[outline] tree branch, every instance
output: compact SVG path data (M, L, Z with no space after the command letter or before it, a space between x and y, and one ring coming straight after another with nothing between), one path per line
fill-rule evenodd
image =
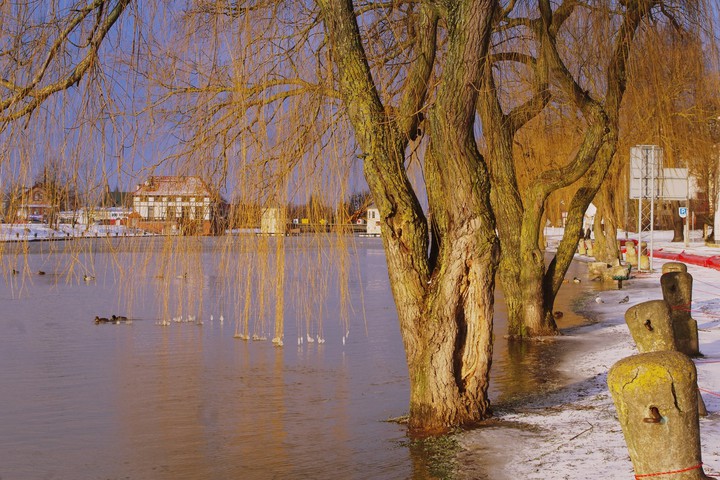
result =
M35 74L31 83L17 92L16 95L0 104L0 112L10 112L0 117L0 122L6 123L30 114L48 98L55 93L65 90L79 82L87 71L94 65L101 44L109 31L118 19L131 0L120 0L103 21L97 25L95 34L89 45L89 50L85 55L66 76L41 88L36 88L45 75L50 63L64 41L68 36L92 10L103 5L106 0L95 0L95 2L83 9L79 15L75 17L56 40L48 53L44 62ZM33 99L14 111L13 107L29 97Z

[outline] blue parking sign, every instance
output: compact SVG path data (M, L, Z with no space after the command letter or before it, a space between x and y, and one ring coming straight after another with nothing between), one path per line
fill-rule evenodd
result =
M686 218L688 213L688 211L687 207L679 207L678 211L680 218Z

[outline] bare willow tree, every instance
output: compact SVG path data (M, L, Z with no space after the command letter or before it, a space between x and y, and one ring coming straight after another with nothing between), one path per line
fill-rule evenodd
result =
M108 34L130 3L130 0L95 0L87 2L70 2L66 5L37 1L20 2L16 3L4 2L0 8L4 20L0 20L0 34L4 40L0 60L4 74L0 81L0 127L5 129L8 123L30 115L50 97L78 85L85 75L89 75L98 64L99 51Z
M272 207L306 187L305 198L346 187L323 180L330 173L343 178L343 165L360 152L367 182L384 219L383 238L411 376L410 429L426 432L442 431L452 425L471 423L489 415L488 386L492 339L493 277L498 254L485 167L474 141L476 88L490 37L490 21L497 6L494 0L438 4L427 3L390 5L367 4L356 9L352 2L259 2L248 4L197 1L184 9L170 8L137 25L148 30L116 40L129 51L112 56L134 79L119 79L102 94L131 95L128 113L156 139L165 134L175 139L171 152L151 161L155 169L170 164L175 172L190 174L199 171L218 184L223 184L244 203ZM102 72L98 56L104 39L129 2L97 3L58 7L45 17L35 18L40 9L15 10L8 38L18 39L18 55L6 57L17 63L45 52L36 65L12 64L18 78L3 79L3 107L5 123L26 118L69 88ZM432 242L419 194L411 184L406 156L412 141L417 149L418 128L425 115L430 133L426 161L427 196L432 214ZM163 280L173 268L190 271L197 246L185 241L187 255L177 255L180 246L165 242L156 269ZM278 286L276 301L281 299L284 279L272 277L270 270L282 271L283 258L278 250L273 264L263 261L253 274ZM261 312L268 306L268 292L248 282L235 296L254 296ZM433 80L437 47L445 42L445 72ZM327 286L320 270L310 274L315 295ZM236 334L245 339L250 318L246 308ZM261 241L253 255L271 256L269 243ZM43 32L37 43L22 43L28 34ZM431 88L435 88L435 106L425 112ZM171 296L168 282L161 281L160 296ZM441 18L445 26L442 41L437 32ZM343 133L348 118L354 135ZM153 262L140 260L140 272Z
M230 2L197 0L183 7L158 8L151 20L137 21L137 30L116 40L129 51L110 56L121 73L135 76L118 79L100 93L122 97L131 92L127 114L137 120L133 141L141 139L140 131L152 131L151 139L172 138L173 142L150 169L169 165L178 173L198 173L220 186L253 211L277 207L290 199L319 204L346 197L353 169L360 158L365 179L383 219L382 237L410 376L410 430L421 433L441 432L454 425L470 424L491 415L487 393L492 352L494 275L501 256L496 226L504 249L502 278L512 305L511 332L520 336L552 333L555 327L548 313L575 250L583 213L600 185L614 153L617 136L617 113L625 89L627 56L636 30L654 12L671 3L658 0L605 1L597 8L572 0L527 6L526 2L487 0L385 2L355 2L348 0ZM98 56L109 31L130 1L96 2L60 9L48 24L19 8L7 37L17 39L17 51L46 52L35 64L15 64L19 77L2 81L5 122L26 118L55 93L62 93L83 78L104 78ZM549 105L570 106L580 119L579 140L568 163L539 174L521 195L514 168L515 135ZM245 300L235 336L247 338L251 323L250 296L263 314L275 300L276 340L282 342L284 243L263 241L238 248L250 252L250 265L240 265L237 245L227 245L226 267L251 272L227 294ZM573 198L566 235L555 260L546 271L537 241L545 202L551 193L582 178L585 183ZM529 87L526 99L505 104L507 76L495 74L495 69L512 64ZM157 269L165 273L174 263L187 272L195 266L168 241ZM311 296L328 288L327 271L320 267L309 272L308 309L319 305ZM25 42L33 22L51 26L36 40ZM604 51L574 41L584 35L598 40ZM411 171L419 164L423 170L422 182L416 182ZM198 260L200 248L189 241L186 250ZM487 156L481 154L476 137L483 133ZM253 285L254 279L272 284L272 292ZM593 61L569 63L574 52ZM520 31L527 41L507 41ZM10 55L13 63L34 55ZM138 18L149 14L137 6Z
M553 304L581 236L584 213L603 182L616 150L619 136L619 112L628 82L628 64L638 30L653 29L666 16L669 22L693 22L697 14L695 3L654 0L596 2L592 6L572 0L553 5L550 1L540 0L537 10L510 3L516 8L505 10L496 25L497 39L492 59L484 75L479 112L483 119L483 127L493 184L493 206L498 219L498 230L503 252L499 273L508 304L510 335L520 337L553 334L557 329L552 314ZM538 171L522 189L516 171L522 160L515 158L518 132L544 109L553 107L557 111L568 106L582 115L573 127L583 132L568 161ZM546 202L553 192L569 187L576 182L580 183L570 203L564 236L556 254L547 268L540 242ZM497 86L519 77L529 86L523 100L519 100L514 90L503 90Z
M600 260L607 261L618 256L615 239L617 227L636 229L635 205L626 203L628 184L628 162L630 147L640 144L653 144L663 147L665 167L686 167L697 180L699 191L712 196L715 191L714 183L717 176L717 163L714 152L713 123L717 116L717 97L712 65L716 64L712 57L712 50L703 38L711 38L711 25L699 25L670 23L653 30L645 30L638 38L639 48L632 54L628 92L621 111L620 128L621 133L617 155L618 160L614 162L595 202L598 207L596 219L595 238L601 241L600 248L595 247L595 255ZM674 241L683 241L682 222L677 215L677 201L670 210L675 233ZM627 210L632 211L633 223L626 225L631 214ZM713 214L705 211L705 220ZM603 241L603 233L607 235L607 241Z
M428 3L406 9L417 33L410 64L397 107L391 98L381 98L364 46L361 28L352 1L321 1L320 4L337 71L339 87L359 146L363 152L365 176L384 220L382 235L405 348L410 376L410 429L427 432L441 431L450 426L478 421L489 414L487 391L492 348L493 280L498 251L489 199L490 187L484 160L477 150L473 132L478 82L489 44L491 20L498 6L494 0ZM446 28L444 61L433 106L427 112L428 147L425 162L425 176L432 226L432 241L429 245L428 224L415 191L406 176L406 149L415 132L428 92L437 46L437 23L441 19Z

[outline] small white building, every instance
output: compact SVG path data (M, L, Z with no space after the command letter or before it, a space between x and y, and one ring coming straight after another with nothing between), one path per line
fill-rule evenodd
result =
M367 216L366 235L379 236L381 232L381 221L379 209L376 206L372 205L367 209Z
M88 225L89 221L87 209L77 209L79 210L62 211L58 213L58 219L59 223L63 224L78 225Z
M260 233L268 235L284 235L286 232L286 218L284 209L276 207L262 209L261 218Z
M138 186L133 195L133 210L139 214L140 220L138 227L159 233L169 230L174 231L183 230L208 235L211 231L212 214L214 207L213 195L210 189L198 176L152 176L143 184Z

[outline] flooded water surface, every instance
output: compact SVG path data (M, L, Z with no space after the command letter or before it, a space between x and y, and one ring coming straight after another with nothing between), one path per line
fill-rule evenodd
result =
M98 479L433 478L427 461L408 447L403 426L384 420L406 414L408 402L407 370L380 240L364 239L343 246L312 246L306 238L282 239L287 249L282 261L275 257L276 239L256 247L222 247L224 239L204 239L186 249L192 253L182 256L169 239L120 239L110 249L100 240L74 243L72 250L58 243L31 245L26 257L7 246L2 258L5 275L0 290L0 479ZM551 364L534 368L532 352L513 352L501 338L506 327L498 320L492 398L503 399L536 390L547 378ZM95 325L94 316L109 317L114 314L128 316L131 323ZM278 314L283 318L283 348L271 343ZM270 280L271 288L259 289L257 280ZM166 251L161 260L144 253ZM247 333L259 340L236 338Z

